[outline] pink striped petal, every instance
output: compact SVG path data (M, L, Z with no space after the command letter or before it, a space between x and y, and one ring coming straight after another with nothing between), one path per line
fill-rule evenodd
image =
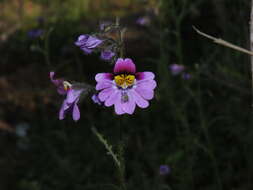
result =
M140 93L137 93L134 89L132 93L133 95L135 103L139 106L137 107L143 108L147 108L149 106L149 102L142 98L139 94Z
M155 88L156 88L157 84L155 80L140 80L139 82L138 80L136 85L138 88L152 90Z
M95 80L98 82L106 80L112 80L113 79L113 75L110 73L98 73L97 75L96 73Z
M133 114L136 106L133 96L131 92L132 91L128 91L127 93L128 97L128 101L127 102L123 102L121 101L122 110L126 112L124 113Z
M96 86L96 90L102 90L103 89L112 87L113 85L112 81L105 80L107 81L102 81L98 82Z
M110 96L112 95L110 94L113 94L115 90L116 89L110 88L106 88L108 89L105 89L100 92L99 92L98 96L99 100L103 102Z
M136 71L136 68L134 63L133 62L130 58L126 58L126 59L119 58L116 62L115 66L114 67L114 73L133 73L133 75Z
M112 106L114 103L115 105L115 103L117 99L119 95L120 97L120 91L115 89L114 90L110 95L105 101L105 106L108 107Z
M143 98L147 100L149 100L153 99L154 95L154 91L149 89L145 89L137 87L136 89L135 87L135 91Z
M122 109L121 100L121 96L118 96L115 102L114 106L115 112L117 115L121 115L125 113L126 112Z

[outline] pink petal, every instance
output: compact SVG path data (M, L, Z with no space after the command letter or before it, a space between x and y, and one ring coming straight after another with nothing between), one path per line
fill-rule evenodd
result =
M114 106L115 112L117 115L121 115L125 113L125 112L122 108L121 100L121 96L118 96L115 102Z
M149 102L144 99L134 90L133 89L132 93L134 100L139 107L142 108L147 108L149 106Z
M143 89L152 90L155 88L156 88L157 84L155 80L141 80L137 81L137 82L136 86Z
M112 87L113 85L112 81L107 81L109 80L105 81L102 81L98 82L96 86L96 90L102 90L103 89Z
M96 73L95 80L98 82L108 80L112 80L113 76L111 73L98 73L97 75Z
M62 120L65 118L65 112L69 107L69 105L68 105L66 100L64 100L61 106L59 113L59 119Z
M136 90L135 91L143 98L147 100L149 100L153 99L154 95L154 91L149 89L146 89L138 87L134 89Z
M122 72L130 73L134 73L136 72L136 68L134 63L133 62L130 58L127 58L123 60L124 59L120 58L116 61L116 63L114 67L114 73L124 73Z
M79 109L77 105L77 103L74 103L72 115L72 117L74 121L78 121L80 118L80 113Z
M119 90L114 89L112 93L110 95L105 101L105 106L108 107L113 106L111 105L115 104L116 101L119 95L120 96L121 95Z
M132 91L129 91L127 92L128 96L128 100L127 102L123 102L121 101L122 106L122 110L129 114L133 114L136 106L133 96L131 92Z
M154 79L155 76L154 73L150 72L139 72L135 74L137 80L149 80Z
M80 95L83 91L83 89L71 89L69 91L68 89L66 100L68 101L66 102L70 104L73 103L75 100L76 102L76 100Z
M103 102L110 96L112 95L110 94L113 94L115 90L116 89L110 88L106 88L108 89L105 89L100 92L99 92L98 96L99 100Z

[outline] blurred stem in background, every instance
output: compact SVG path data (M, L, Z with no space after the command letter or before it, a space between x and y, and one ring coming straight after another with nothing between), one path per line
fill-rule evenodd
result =
M158 65L158 70L160 78L161 87L161 91L165 89L166 96L169 100L170 106L173 111L175 118L180 122L183 127L179 135L185 137L184 148L185 146L185 152L188 158L186 159L187 163L187 173L188 179L186 178L183 183L188 187L194 189L194 178L192 169L193 167L193 154L192 154L195 135L191 131L188 119L189 115L185 110L188 108L182 103L177 103L176 90L172 85L173 81L168 73L168 65L171 61L170 55L174 56L177 64L181 65L185 65L184 61L183 52L182 30L181 29L183 21L187 15L189 10L189 6L190 1L186 0L181 0L180 2L173 0L161 0L160 3L161 13L161 17L160 21L161 25L160 48L161 54L160 58L160 62ZM195 101L199 110L200 130L201 130L207 142L207 148L205 148L205 152L209 156L213 166L214 174L217 184L217 189L222 190L222 184L220 174L216 157L213 148L212 142L208 131L207 122L203 111L203 107L201 97L200 80L200 76L199 72L197 78L198 82L198 86L197 90L191 89L187 84L181 84L190 90L191 99L195 99ZM176 48L171 48L168 46L176 46ZM201 144L200 146L205 147L206 146ZM199 3L200 1L196 2Z

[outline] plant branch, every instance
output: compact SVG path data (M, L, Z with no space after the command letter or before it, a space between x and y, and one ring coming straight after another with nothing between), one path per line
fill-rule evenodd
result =
M193 25L193 29L199 34L205 37L214 41L214 43L216 43L224 46L241 52L253 56L253 51L250 51L246 49L240 47L224 40L220 38L217 38L202 32L195 27ZM251 43L253 46L253 34L252 35ZM253 26L251 26L252 32L253 33Z

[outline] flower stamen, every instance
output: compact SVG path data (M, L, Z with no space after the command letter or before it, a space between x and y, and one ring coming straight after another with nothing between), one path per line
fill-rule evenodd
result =
M118 86L124 89L126 89L128 87L133 85L135 81L135 77L134 75L122 74L118 74L120 75L116 75L114 78L114 80L117 85Z

